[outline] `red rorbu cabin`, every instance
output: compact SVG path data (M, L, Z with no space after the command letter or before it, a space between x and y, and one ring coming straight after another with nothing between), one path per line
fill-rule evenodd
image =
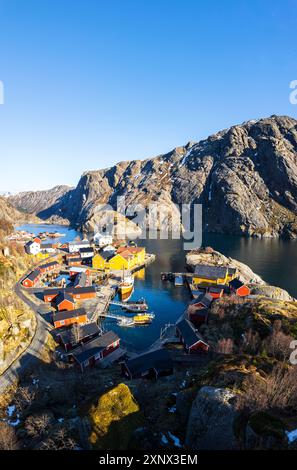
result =
M237 278L236 278L229 282L230 292L231 293L235 294L238 296L242 297L250 295L250 290L248 286L247 286L241 281Z
M210 296L214 299L216 299L221 298L224 294L224 286L219 286L220 285L216 286L210 286L207 291Z
M60 311L67 310L73 310L74 308L74 301L72 297L68 294L65 292L61 292L61 293L57 295L57 296L54 300L56 308Z
M119 348L120 343L120 339L113 331L109 331L101 336L91 340L75 350L72 354L73 357L80 367L82 372L88 367L96 364L96 362L103 360L107 356Z
M25 287L30 288L35 287L39 280L41 276L41 273L39 269L37 269L33 271L22 281L22 285Z
M59 268L59 263L56 261L52 261L54 262L47 263L39 266L39 269L42 274L53 271Z
M208 352L209 346L199 333L194 327L188 319L184 319L177 323L176 328L176 334L178 338L179 338L185 349L188 354L203 352Z
M53 314L53 323L55 328L58 328L74 324L75 323L81 324L82 323L86 323L87 321L87 316L86 312L84 308L79 308L81 309L78 309L63 311Z

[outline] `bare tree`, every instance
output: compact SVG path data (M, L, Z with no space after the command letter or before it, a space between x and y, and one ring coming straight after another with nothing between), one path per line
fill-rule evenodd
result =
M80 325L77 323L76 323L72 325L71 334L72 337L74 342L77 343L79 343L81 339L81 334Z
M51 415L46 413L43 413L39 415L32 415L27 418L25 422L25 428L28 435L34 438L41 436L39 437L46 435L49 431L53 420Z
M18 443L15 432L12 426L11 426L5 422L0 422L0 450L16 450L19 448Z
M287 368L284 364L280 364L275 366L271 374L266 378L258 376L252 375L244 382L243 387L244 391L238 399L237 406L240 409L247 409L250 411L260 411L272 409L283 409L289 407L297 407L297 371L296 367Z
M234 343L232 339L230 338L223 338L218 341L216 350L217 350L218 353L225 354L231 354L233 353Z

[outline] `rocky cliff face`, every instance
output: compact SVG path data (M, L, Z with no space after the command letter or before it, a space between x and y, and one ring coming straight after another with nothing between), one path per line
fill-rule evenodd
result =
M15 225L13 224L22 223L37 222L40 220L36 216L23 213L19 211L8 201L6 197L0 197L0 231L5 230L9 230L9 224Z
M115 208L116 196L125 196L126 204L140 204L147 205L152 202L163 203L167 208L172 208L174 203L199 203L203 205L203 216L204 228L209 231L267 237L284 236L293 238L297 236L297 123L295 119L283 116L273 116L269 118L247 122L217 133L198 143L191 142L168 153L151 159L122 162L110 168L83 173L76 189L65 192L37 213L41 217L61 216L76 225L83 226L93 218L96 204L109 203ZM10 199L15 205L17 200L20 207L25 208L20 195Z

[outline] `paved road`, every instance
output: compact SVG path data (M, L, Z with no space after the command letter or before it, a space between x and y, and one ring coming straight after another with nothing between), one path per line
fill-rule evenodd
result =
M49 325L42 317L39 312L40 307L24 295L19 281L15 286L14 290L17 296L35 312L37 324L33 339L28 347L11 365L0 377L0 392L2 392L9 386L17 381L31 364L40 357L49 333Z

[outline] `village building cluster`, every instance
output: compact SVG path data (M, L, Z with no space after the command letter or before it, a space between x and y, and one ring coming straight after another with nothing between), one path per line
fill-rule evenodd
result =
M97 298L100 293L100 286L93 284L94 274L99 272L106 276L121 271L131 272L145 266L147 256L145 248L121 241L114 241L111 236L97 234L91 244L87 239L61 244L44 242L38 235L24 245L26 252L39 258L47 257L56 258L46 263L38 265L21 280L23 287L39 291L42 300L53 308L52 321L54 337L70 361L77 363L81 370L97 363L103 363L110 355L116 360L124 356L124 351L120 346L120 338L112 331L103 331L89 314L83 302ZM183 345L185 354L207 353L210 347L199 331L201 326L207 323L212 303L225 295L246 296L250 294L249 288L240 280L236 268L199 264L192 275L175 275L175 285L182 285L185 278L193 298L189 303L185 311L174 326L174 340ZM173 373L173 362L169 352L161 346L133 357L126 357L121 361L122 372L128 378L151 377L155 378ZM61 271L66 272L70 281L67 285L63 284L56 287L43 286L46 276L59 276ZM172 273L162 273L162 279L172 279ZM106 304L108 308L111 297ZM141 321L141 313L137 318Z

